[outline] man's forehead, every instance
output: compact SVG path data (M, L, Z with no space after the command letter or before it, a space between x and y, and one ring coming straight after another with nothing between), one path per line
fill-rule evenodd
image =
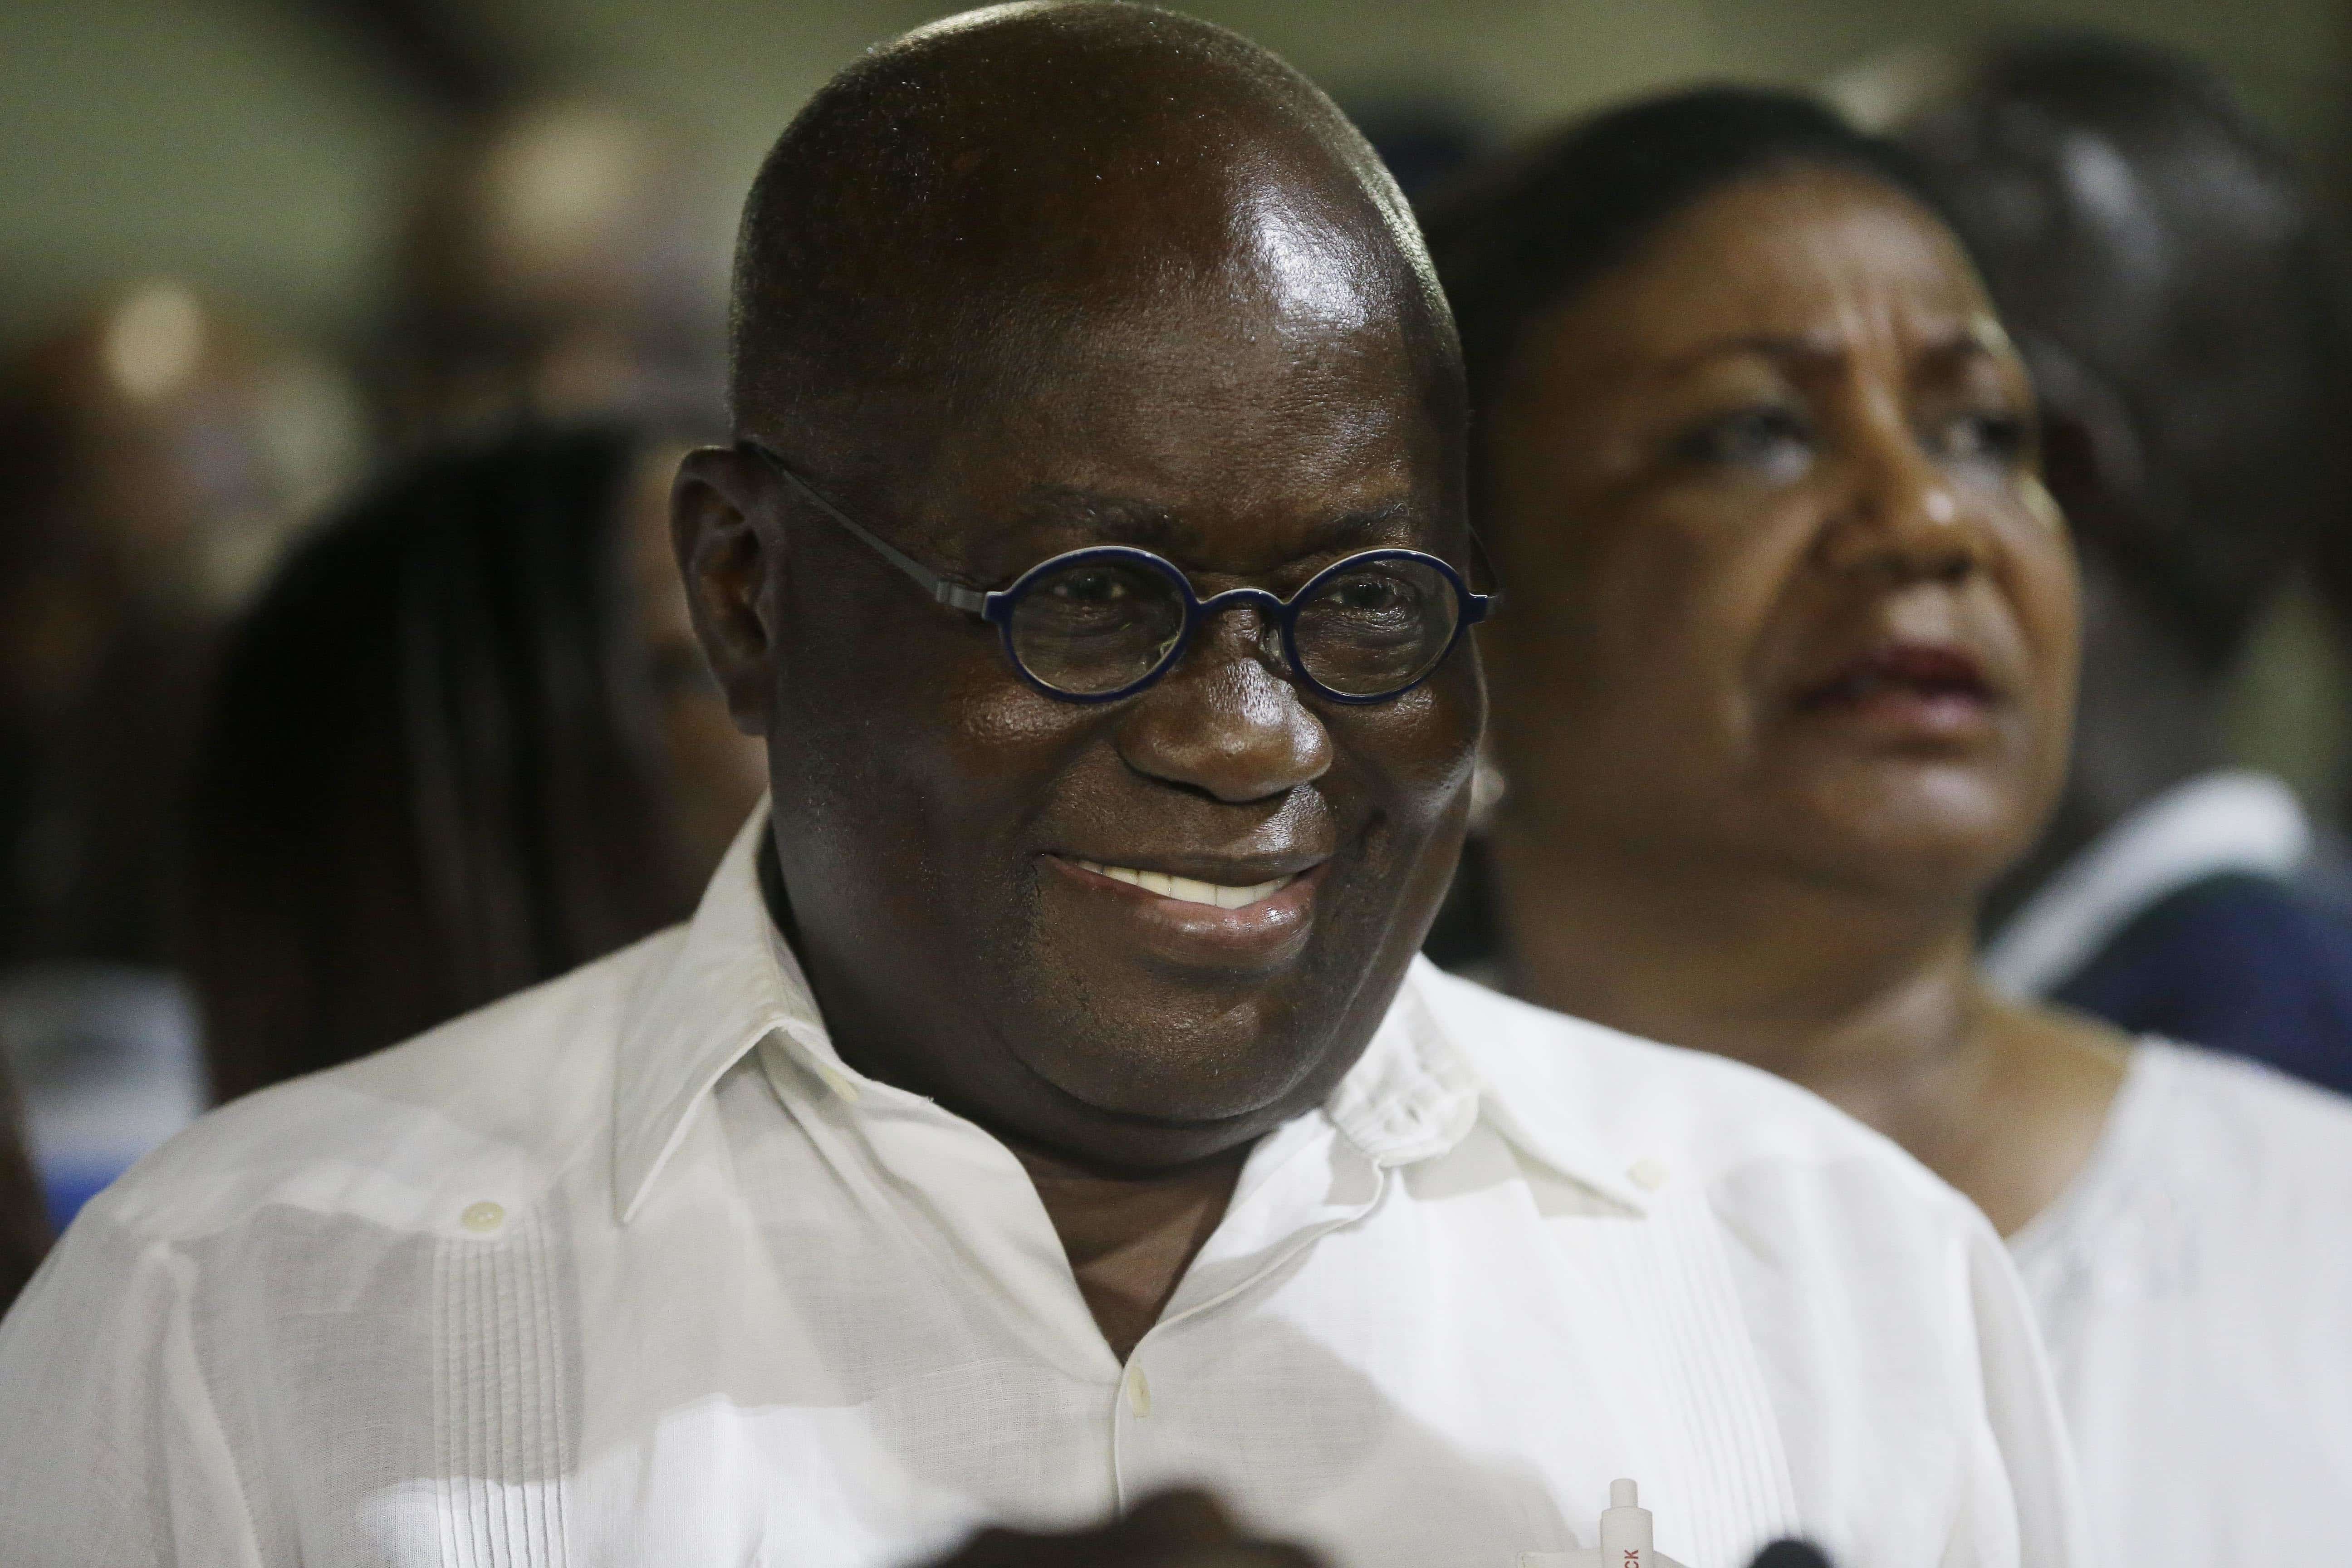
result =
M1106 542L1124 543L1172 555L1202 552L1215 546L1256 538L1286 549L1354 548L1383 542L1396 531L1410 531L1421 521L1422 510L1410 492L1374 483L1359 497L1290 498L1286 501L1228 497L1186 506L1148 497L1050 484L1034 485L1004 517L1010 525L1079 530ZM992 525L980 519L977 525L984 532Z
M1283 180L1263 177L1244 183L1234 194L1231 223L1234 265L1255 279L1279 318L1326 331L1349 331L1379 326L1410 307L1397 287L1397 250L1386 234L1369 235L1334 212L1327 193Z
M952 485L934 493L916 524L942 564L953 563L977 577L1007 577L1051 554L1104 543L1150 550L1192 572L1249 575L1373 547L1425 547L1443 542L1445 504L1402 461L1371 468L1328 489L1307 484L1259 488L1246 483L1210 487L1036 481L1017 485L1002 497L988 483Z
M917 315L943 311L1017 342L1064 327L1117 333L1122 322L1148 323L1151 330L1221 337L1265 331L1321 332L1387 326L1430 309L1434 289L1357 171L1334 161L1325 149L1253 140L1247 132L1221 141L1213 156L1152 156L1116 175L1084 162L1021 193L1003 188L1040 174L1026 154L1003 150L992 160L1020 166L1003 179L975 173L941 198L972 209L972 216L947 224L944 253L925 247L894 258L916 263L903 301Z

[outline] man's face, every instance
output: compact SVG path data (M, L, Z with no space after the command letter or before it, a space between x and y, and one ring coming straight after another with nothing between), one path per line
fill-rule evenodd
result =
M1202 626L1181 663L1142 693L1097 706L1057 701L1019 679L991 626L938 605L845 532L763 481L760 494L789 563L768 574L775 637L769 731L777 848L804 958L844 1055L864 1069L932 1095L1009 1135L1114 1167L1158 1168L1230 1148L1324 1097L1370 1037L1443 891L1457 850L1484 692L1466 638L1429 681L1392 701L1345 706L1303 693L1262 645L1259 612L1234 610ZM999 587L1051 554L1108 542L1142 546L1175 562L1202 596L1244 584L1286 595L1343 554L1389 545L1438 552L1467 574L1454 435L1390 311L1236 305L1233 294L1118 312L1064 337L1025 388L893 444L911 458L868 493L835 498L901 548L965 583Z

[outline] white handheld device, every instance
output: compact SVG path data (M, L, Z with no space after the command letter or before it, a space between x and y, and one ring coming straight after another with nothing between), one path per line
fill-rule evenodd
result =
M1518 1568L1683 1568L1682 1564L1656 1551L1653 1542L1654 1522L1651 1511L1639 1506L1636 1483L1626 1478L1612 1482L1610 1507L1600 1515L1598 1546L1567 1552L1529 1552L1519 1554Z

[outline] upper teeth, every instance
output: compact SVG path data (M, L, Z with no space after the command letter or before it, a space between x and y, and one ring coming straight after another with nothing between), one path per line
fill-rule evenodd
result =
M1090 871L1181 901L1226 909L1240 908L1273 896L1295 879L1286 876L1246 886L1223 885L1170 874L1107 864L1078 858L1075 863Z

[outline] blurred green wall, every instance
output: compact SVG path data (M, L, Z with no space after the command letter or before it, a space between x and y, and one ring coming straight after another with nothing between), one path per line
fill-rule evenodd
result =
M93 287L121 277L173 271L241 297L292 325L348 333L367 318L383 285L386 225L418 157L446 127L429 103L407 93L356 35L324 20L335 7L293 0L5 0L0 16L0 336L16 338ZM2273 122L2332 163L2345 74L2338 0L2063 0L2007 5L1930 0L1205 0L1190 8L1269 43L1344 98L1446 95L1502 131L1654 84L1719 74L1808 82L1905 42L1948 40L2019 21L2108 24L2188 47L2220 64ZM808 89L867 44L940 13L941 6L898 0L457 0L452 5L546 89L586 91L656 111L704 141L718 186L739 191L763 146Z

